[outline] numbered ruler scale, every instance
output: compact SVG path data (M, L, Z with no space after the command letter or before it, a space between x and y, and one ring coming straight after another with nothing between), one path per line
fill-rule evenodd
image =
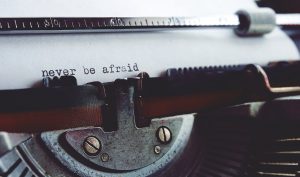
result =
M217 27L221 26L228 27L232 26L233 27L237 26L240 22L236 16L228 16L230 17L211 18L213 17L200 19L192 17L137 17L119 18L115 17L95 18L0 18L0 28L1 32L10 32L14 33L35 32L39 33L44 32L48 33L55 32L104 32L109 31L110 33L112 29L119 30L147 29L168 28L201 27L199 26L213 27Z

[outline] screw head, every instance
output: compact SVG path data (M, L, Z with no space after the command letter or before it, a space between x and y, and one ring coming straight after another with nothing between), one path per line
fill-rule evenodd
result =
M162 126L158 128L156 132L156 134L158 141L162 143L162 144L166 144L170 143L172 138L172 134L169 128L164 126Z
M160 154L161 150L161 147L157 145L154 147L154 150L155 154Z
M101 160L104 162L107 162L109 159L109 155L107 153L103 153L101 156Z
M96 137L92 136L90 136L86 138L83 143L83 147L84 151L86 154L91 156L95 156L100 152L102 147L101 144L100 139L99 141Z

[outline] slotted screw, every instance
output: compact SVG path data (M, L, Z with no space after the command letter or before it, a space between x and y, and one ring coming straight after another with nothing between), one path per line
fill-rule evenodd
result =
M96 156L101 150L102 146L101 145L100 139L99 141L96 137L92 136L87 137L84 141L83 146L84 152L88 155L92 156Z
M169 128L165 126L162 126L158 128L156 132L157 140L158 138L159 142L164 143L162 144L167 144L171 142L172 136L172 134Z

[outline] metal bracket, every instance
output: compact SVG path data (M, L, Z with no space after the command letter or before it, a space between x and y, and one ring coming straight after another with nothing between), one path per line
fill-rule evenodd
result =
M109 171L114 170L115 172L130 171L143 168L155 163L165 155L173 148L177 149L175 152L183 148L182 139L186 139L187 140L191 131L193 122L193 116L190 115L191 118L186 118L182 119L182 116L171 117L169 118L153 120L152 121L149 127L141 128L137 128L135 123L134 100L134 86L124 87L122 86L116 89L116 106L118 122L118 131L106 132L101 128L86 128L66 131L46 132L41 135L42 139L50 150L62 161L68 162L63 164L73 171L77 171L77 174L85 173L85 177L87 169L98 168L102 171ZM84 143L86 142L87 137L94 137L96 141L96 146L89 144L94 151L94 153L87 153ZM163 135L164 140L159 139L159 129L167 127L169 131L168 138ZM78 159L80 163L85 165L86 167L77 168L73 163L78 163ZM174 154L168 157L169 161L178 154ZM167 129L161 129L163 133ZM73 158L80 157L76 160ZM57 143L59 138L61 140Z

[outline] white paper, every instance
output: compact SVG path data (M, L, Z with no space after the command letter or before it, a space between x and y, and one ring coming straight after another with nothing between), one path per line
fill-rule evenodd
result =
M0 89L28 88L41 79L45 71L63 74L65 68L69 74L74 73L80 85L90 81L98 81L105 82L112 81L117 78L132 77L143 71L147 72L152 76L158 76L168 68L213 65L253 63L264 63L275 60L298 59L299 54L293 42L279 29L262 37L241 38L236 36L231 29L203 29L199 30L191 30L156 32L120 33L76 34L42 35L18 35L0 36ZM130 0L44 0L0 0L0 17L12 17L65 16L77 17L84 16L158 16L202 16L232 14L242 8L254 8L255 4L250 0L155 0L148 1L144 0L137 1ZM133 71L132 65L137 65L138 71L129 72L128 63ZM126 72L116 72L116 68L125 66ZM84 74L84 68L89 68L89 72L95 70L95 74ZM109 68L109 73L103 73L103 67ZM113 73L109 67L114 64Z

